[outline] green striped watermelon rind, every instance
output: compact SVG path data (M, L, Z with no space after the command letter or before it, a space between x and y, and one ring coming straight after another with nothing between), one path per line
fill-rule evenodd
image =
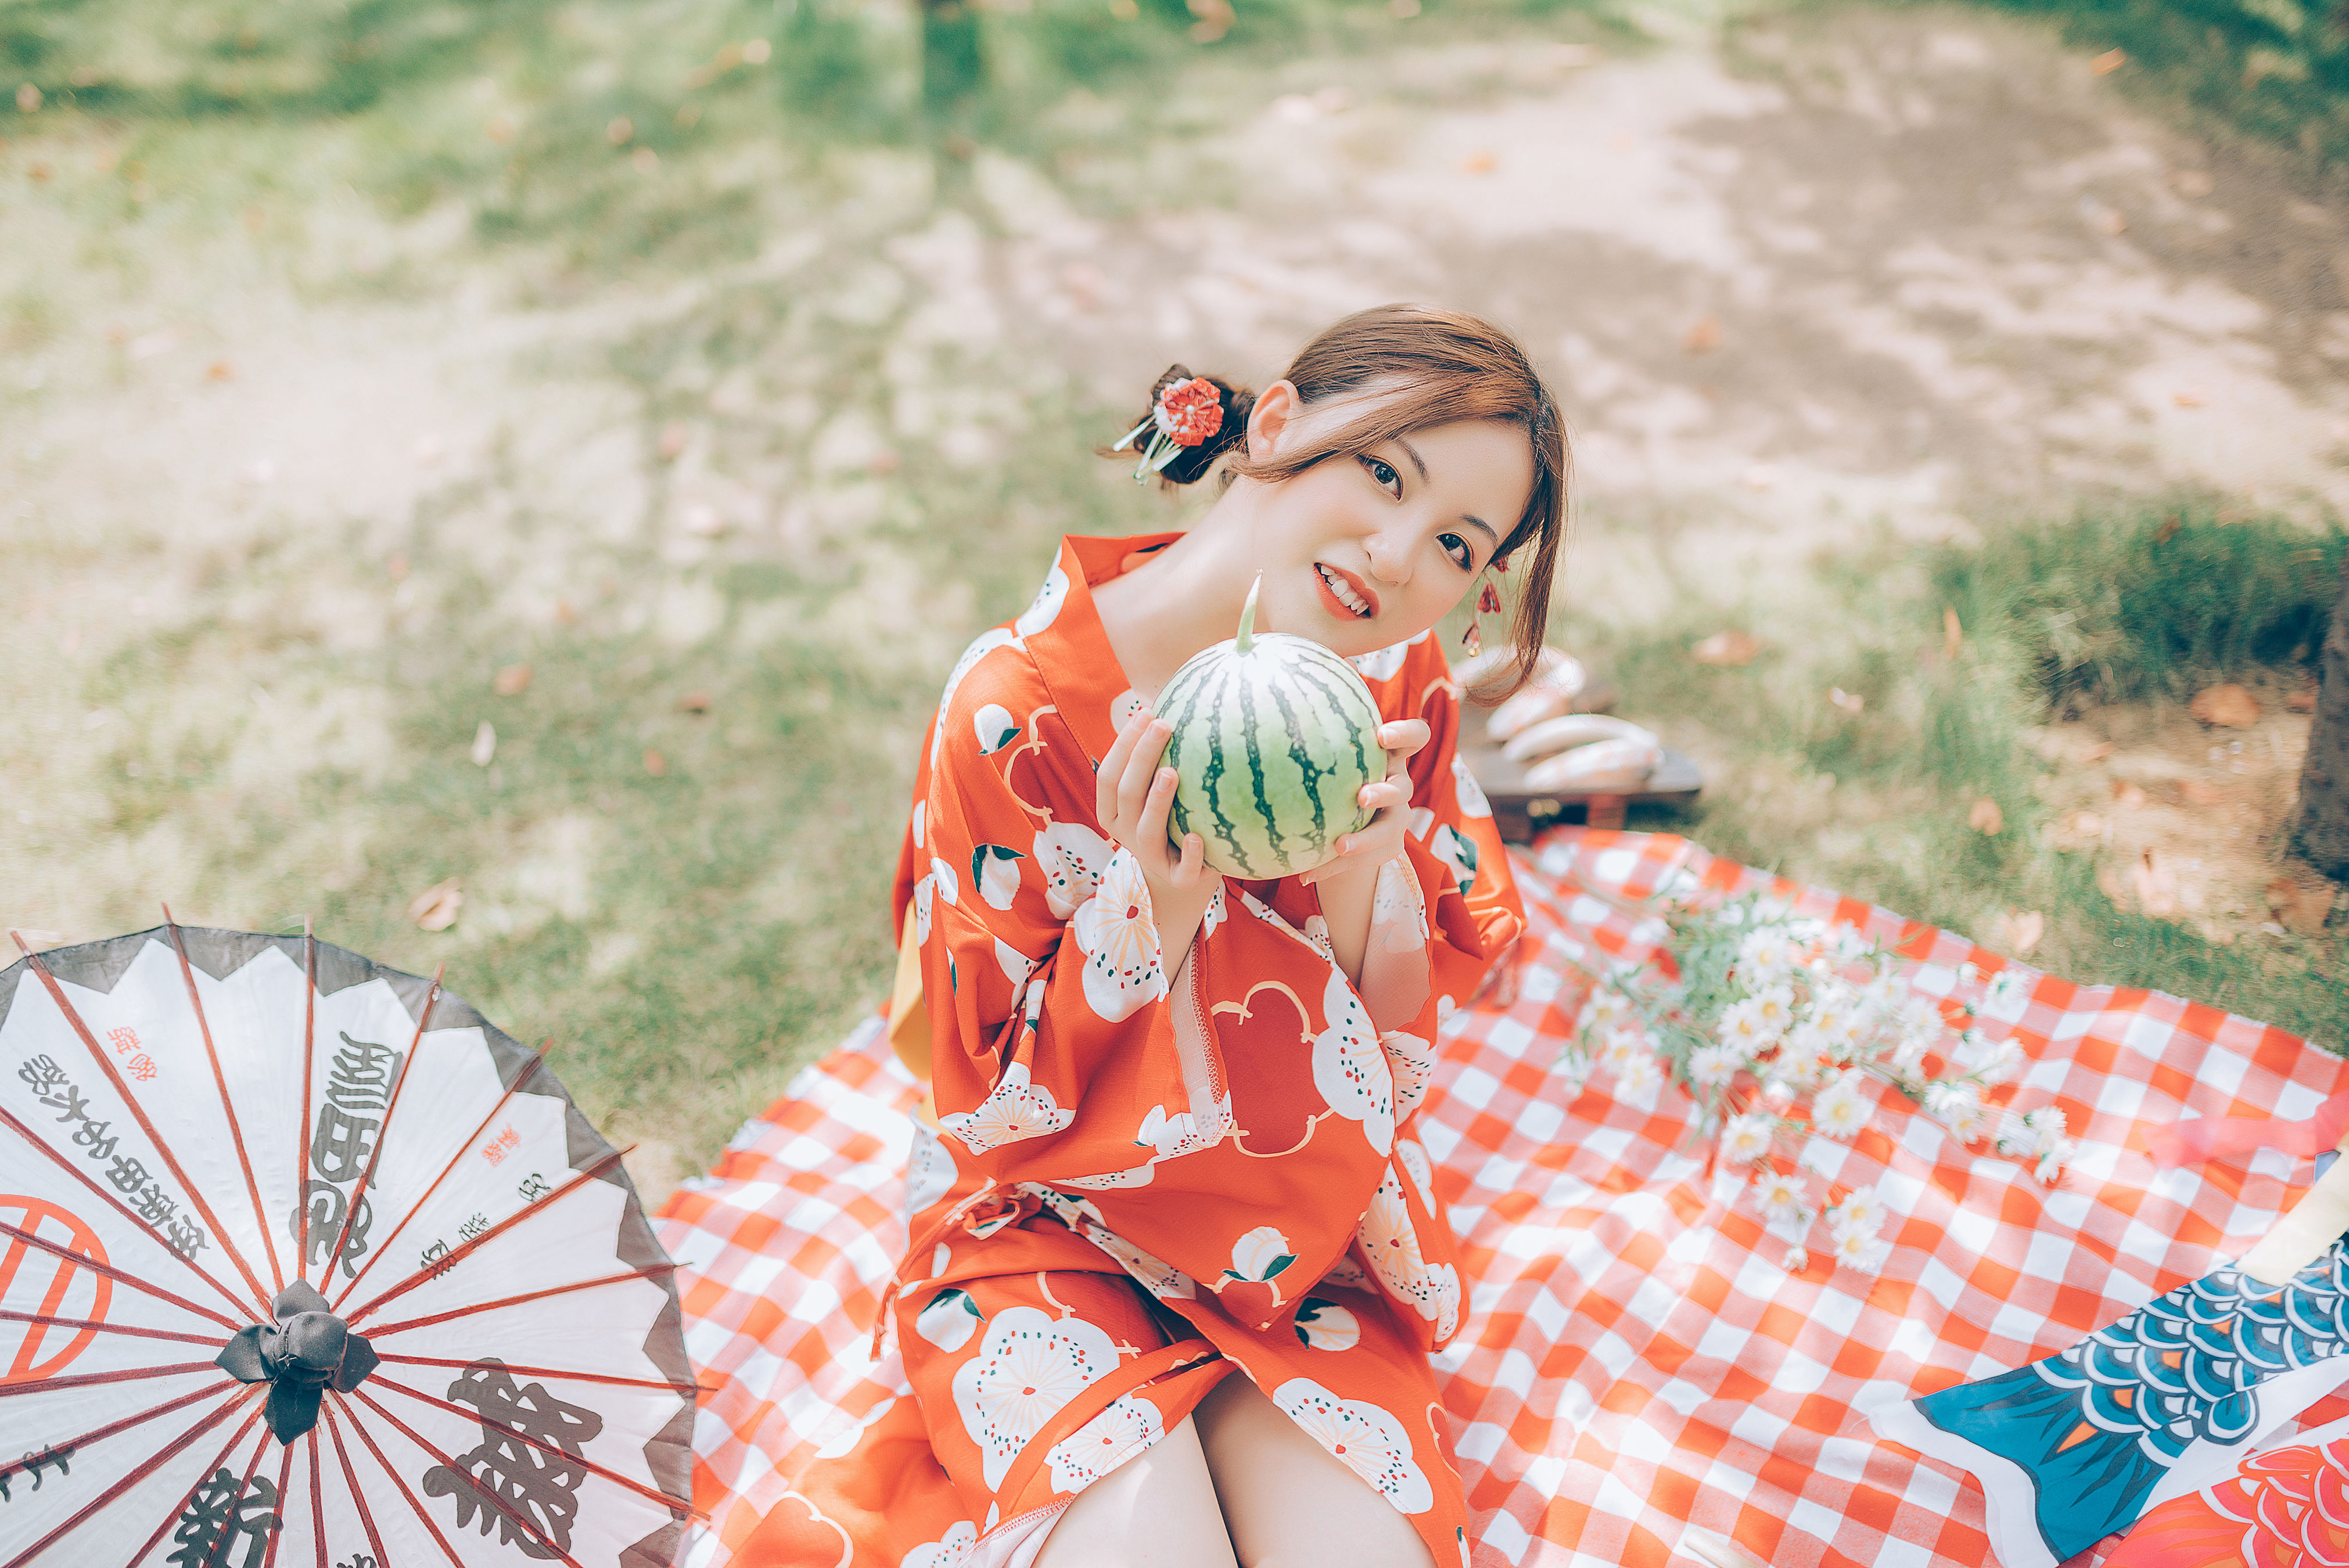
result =
M1368 825L1373 814L1358 804L1362 786L1385 776L1387 757L1376 741L1381 716L1361 676L1336 653L1309 639L1287 634L1264 633L1211 646L1186 662L1163 689L1154 710L1173 729L1163 760L1177 770L1178 781L1169 817L1169 841L1178 849L1188 831L1200 832L1207 865L1225 874L1257 881L1298 874L1334 859L1334 841ZM1278 748L1257 743L1269 725L1281 740Z

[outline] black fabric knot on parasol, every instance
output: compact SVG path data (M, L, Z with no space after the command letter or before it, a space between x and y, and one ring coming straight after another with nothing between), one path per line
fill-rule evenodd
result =
M276 1325L247 1326L232 1337L215 1358L215 1364L243 1383L271 1382L264 1419L281 1443L289 1443L316 1426L325 1387L347 1394L358 1387L380 1363L366 1336L351 1332L343 1319L332 1313L325 1297L305 1280L286 1284L272 1303Z

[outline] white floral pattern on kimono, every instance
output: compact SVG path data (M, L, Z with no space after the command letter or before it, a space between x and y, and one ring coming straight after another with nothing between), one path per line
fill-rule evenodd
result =
M1324 991L1324 1014L1330 1025L1313 1040L1311 1065L1315 1088L1330 1109L1344 1119L1361 1122L1364 1139L1381 1156L1391 1150L1394 1123L1392 1085L1386 1057L1362 1003L1343 975L1333 967Z
M1125 1460L1165 1435L1156 1408L1146 1400L1122 1395L1067 1438L1048 1451L1047 1460L1054 1490L1074 1493L1119 1467Z
M1433 1493L1425 1475L1413 1459L1410 1439L1395 1418L1374 1403L1342 1398L1311 1378L1290 1378L1272 1393L1273 1403L1404 1514L1422 1512L1433 1505Z
M908 1163L906 1211L909 1217L921 1213L951 1191L957 1175L954 1155L936 1131L917 1121L913 1130Z
M1299 1341L1309 1348L1336 1352L1352 1349L1360 1339L1360 1322L1347 1307L1317 1296L1309 1296L1300 1302L1293 1322Z
M1031 1084L1029 1067L1014 1062L975 1111L941 1116L940 1123L975 1154L1014 1142L1059 1132L1073 1121L1075 1111L1060 1108L1049 1088Z
M1053 822L1037 833L1032 848L1033 857L1043 872L1047 905L1053 916L1063 921L1072 917L1079 906L1092 895L1118 847L1108 838L1081 822Z
M916 1545L902 1558L900 1568L960 1568L969 1558L977 1543L978 1532L975 1523L967 1521L955 1523L939 1541Z
M1136 858L1122 847L1112 855L1092 896L1076 910L1071 924L1078 948L1086 955L1082 987L1088 1003L1105 1022L1120 1022L1166 994L1167 985L1147 882Z
M967 1431L980 1451L988 1486L1000 1487L1007 1470L1030 1439L1070 1402L1118 1367L1117 1350L1106 1332L1079 1318L1054 1319L1034 1307L1006 1307L990 1321L979 1354L957 1371L953 1381L954 1400Z
M1439 1335L1447 1338L1457 1323L1460 1297L1459 1274L1454 1265L1428 1266L1400 1183L1391 1168L1360 1223L1358 1236L1370 1268L1388 1295L1413 1306L1419 1315L1437 1323Z

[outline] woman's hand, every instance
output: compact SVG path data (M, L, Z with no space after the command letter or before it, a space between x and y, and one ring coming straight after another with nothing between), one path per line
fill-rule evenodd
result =
M1389 764L1385 778L1362 787L1357 803L1375 813L1368 826L1337 840L1334 858L1300 875L1300 882L1326 884L1358 876L1370 877L1387 861L1402 853L1408 825L1413 785L1407 770L1410 758L1429 743L1432 732L1425 720L1412 719L1382 723L1378 731L1378 744L1387 752Z
M1160 766L1172 727L1146 711L1130 718L1097 770L1096 815L1102 832L1135 857L1148 883L1168 975L1179 969L1221 879L1204 863L1204 841L1196 832L1186 833L1179 856L1169 841L1168 820L1178 777L1174 768Z

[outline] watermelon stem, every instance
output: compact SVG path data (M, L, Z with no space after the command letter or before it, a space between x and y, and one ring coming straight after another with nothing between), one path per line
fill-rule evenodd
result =
M1253 624L1262 575L1259 571L1251 585L1239 619L1236 641L1236 653L1245 655L1250 652L1253 635Z

